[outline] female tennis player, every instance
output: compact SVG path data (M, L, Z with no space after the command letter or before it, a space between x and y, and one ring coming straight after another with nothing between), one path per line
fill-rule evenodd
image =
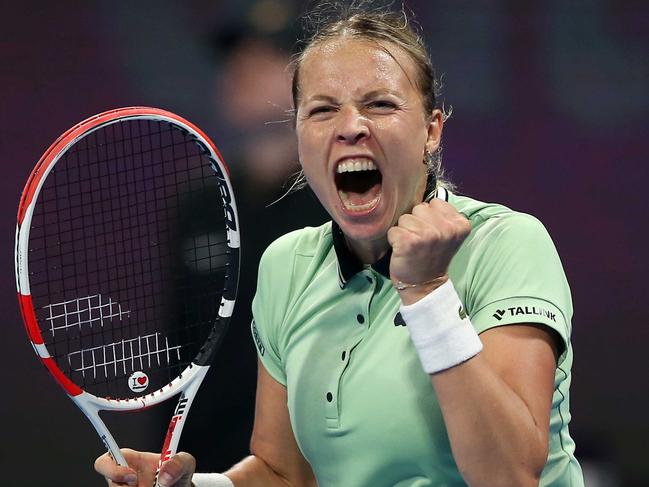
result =
M293 87L299 155L306 180L333 220L318 228L306 228L286 235L269 246L261 261L253 313L252 333L259 357L256 415L249 456L223 474L195 474L195 460L185 452L163 464L159 480L161 486L316 486L324 487L439 486L584 486L568 427L572 350L570 342L572 308L569 288L556 249L541 223L534 217L453 193L440 176L439 156L444 116L438 105L434 72L420 37L404 14L373 10L353 13L322 25L296 59ZM96 469L112 485L151 485L159 454L124 451L131 469L118 466L105 454L96 461Z

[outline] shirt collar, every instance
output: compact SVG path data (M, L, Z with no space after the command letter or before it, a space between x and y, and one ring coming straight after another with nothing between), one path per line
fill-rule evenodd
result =
M346 243L344 235L342 231L335 221L332 221L332 232L333 244L337 259L337 265L339 284L342 290L346 285L355 275L363 270L364 266L360 260L351 252ZM392 252L391 248L386 254L377 261L371 265L371 268L387 278L389 278L389 272L390 260ZM427 196L425 200L428 201L435 197L448 201L448 191L444 188L440 186L432 193Z
M351 252L347 245L343 232L335 221L332 221L332 232L333 244L337 259L337 266L340 289L344 289L348 281L352 279L355 275L363 270L364 266L360 260ZM371 266L376 271L389 278L389 268L391 249L386 254Z

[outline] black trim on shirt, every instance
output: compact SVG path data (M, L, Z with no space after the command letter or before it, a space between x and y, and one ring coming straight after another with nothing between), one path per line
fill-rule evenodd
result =
M344 235L342 231L335 221L332 221L332 235L334 248L337 258L338 274L340 287L344 288L349 280L364 269L363 263L351 252L346 243ZM386 254L371 266L376 271L389 278L389 269L391 249Z

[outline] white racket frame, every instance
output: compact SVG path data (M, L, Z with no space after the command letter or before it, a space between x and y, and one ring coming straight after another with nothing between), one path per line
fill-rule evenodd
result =
M123 466L128 465L114 438L99 415L100 411L132 411L150 408L180 393L177 407L171 419L161 454L160 463L176 453L185 420L198 390L210 366L192 363L168 384L155 391L139 397L128 399L109 399L95 396L81 389L65 377L52 358L42 338L34 312L30 292L28 264L30 226L36 201L46 178L63 154L74 144L99 128L126 120L149 120L170 122L188 131L210 152L211 157L219 166L214 170L223 174L222 180L227 187L235 221L234 228L227 227L228 247L238 250L240 246L238 214L227 167L215 146L207 136L194 125L173 113L150 107L128 107L101 113L82 122L64 133L44 154L32 173L23 193L19 210L16 231L15 265L17 290L23 318L35 352L72 400L85 414L117 463ZM229 318L233 312L234 300L222 298L218 316Z

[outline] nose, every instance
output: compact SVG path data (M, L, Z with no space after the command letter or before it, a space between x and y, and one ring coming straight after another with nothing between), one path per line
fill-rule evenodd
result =
M369 137L369 129L366 118L355 108L350 107L346 107L341 109L338 115L338 122L336 126L336 140L348 144L354 145Z

